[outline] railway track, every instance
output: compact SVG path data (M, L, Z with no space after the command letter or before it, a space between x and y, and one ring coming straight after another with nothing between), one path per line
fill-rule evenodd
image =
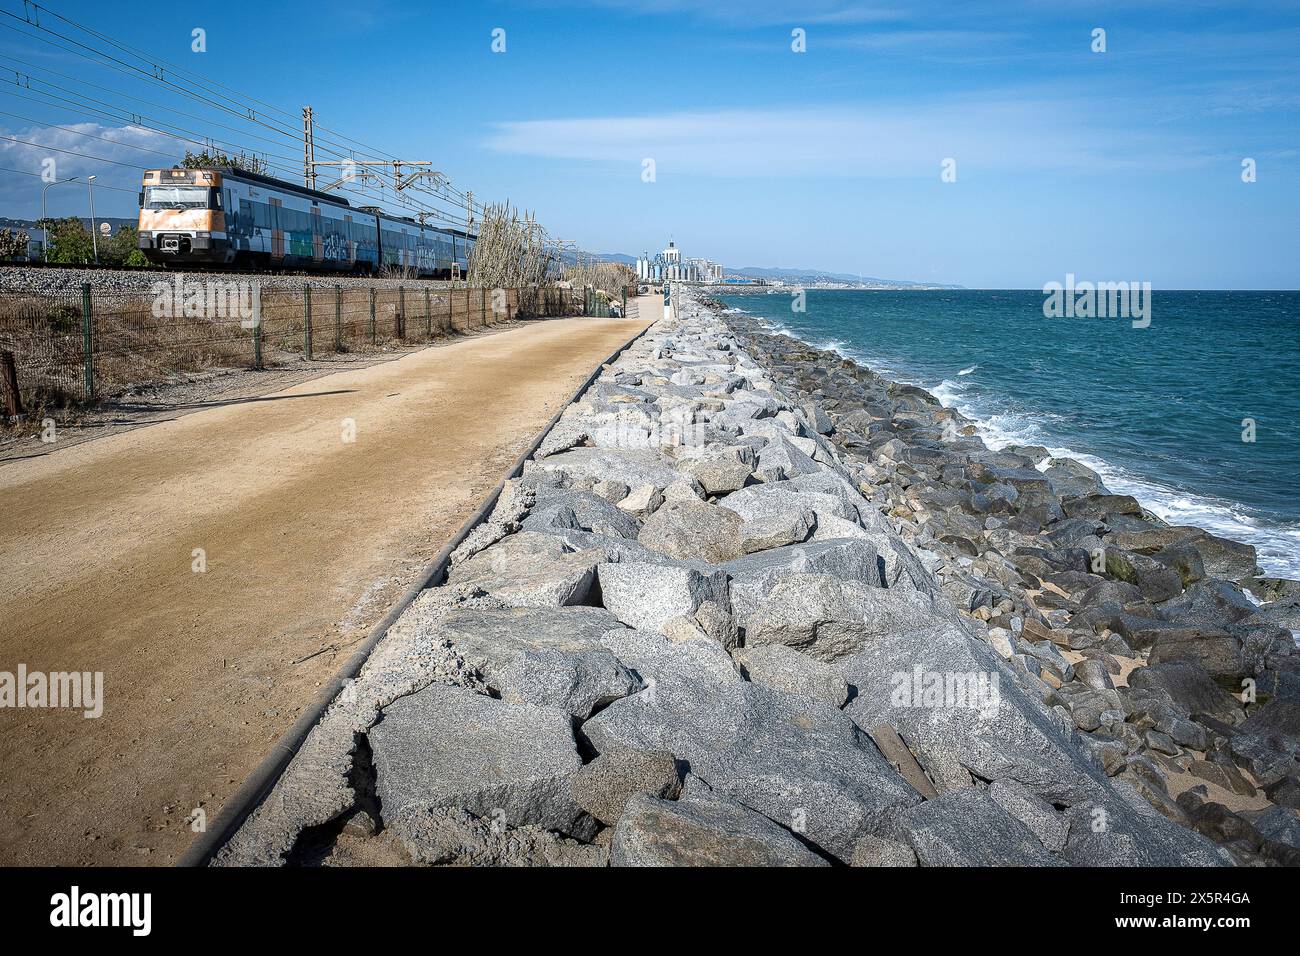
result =
M282 277L292 277L297 276L314 279L338 278L387 280L451 287L465 287L464 279L453 285L452 280L421 278L417 276L390 276L365 273L326 273L300 270L264 269L224 265L216 266L206 266L199 264L187 264L185 268L99 264L53 263L38 261L0 263L0 270L16 269L51 270L72 270L86 272L124 273L153 275L196 274L218 274L263 275Z
M266 288L300 288L306 284L315 289L328 289L336 286L387 289L399 288L440 290L467 288L464 281L397 276L316 273L292 270L264 270L221 267L174 269L132 267L26 263L19 265L0 266L0 293L12 295L65 295L78 293L83 284L89 283L93 292L145 293L158 282L172 283L178 278L183 280L210 281L224 278L233 281L256 279Z

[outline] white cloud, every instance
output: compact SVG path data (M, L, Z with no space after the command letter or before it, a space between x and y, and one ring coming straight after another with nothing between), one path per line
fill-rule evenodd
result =
M76 176L83 184L90 175L96 175L96 186L116 187L134 192L139 189L142 169L168 166L182 158L185 148L172 137L133 126L109 126L93 123L78 123L58 128L36 127L1 130L0 152L0 193L0 201L15 215L26 215L39 210L40 192L46 182L27 173L42 175L52 161L51 175L61 181ZM121 193L108 193L103 199L105 206L118 207L128 202ZM52 205L57 199L53 189L49 196Z

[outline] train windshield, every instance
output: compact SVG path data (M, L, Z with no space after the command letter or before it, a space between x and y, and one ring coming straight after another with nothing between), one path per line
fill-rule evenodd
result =
M169 209L197 209L209 207L210 188L204 186L169 185L148 187L146 190L145 201L146 208L154 210Z

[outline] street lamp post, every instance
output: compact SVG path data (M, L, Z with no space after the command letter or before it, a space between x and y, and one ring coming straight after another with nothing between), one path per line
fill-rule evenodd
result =
M93 201L93 183L96 178L95 174L88 177L88 184L90 207L92 240L94 252L95 265L98 266L99 262L97 240L97 225L95 221L95 217Z
M43 255L44 261L48 263L48 258L50 233L46 211L46 194L49 188L54 185L69 183L76 181L77 177L72 177L65 180L52 182L45 185L42 190L42 227L45 233L43 245Z

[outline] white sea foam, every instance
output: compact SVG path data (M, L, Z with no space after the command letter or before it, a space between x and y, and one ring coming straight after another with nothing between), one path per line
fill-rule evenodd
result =
M940 400L945 406L952 407L957 405L960 396L966 387L965 383L945 379L939 385L929 389L930 393Z
M979 369L980 366L977 364L964 369L963 369L957 373L959 377L960 376L966 376L971 374L975 371Z

